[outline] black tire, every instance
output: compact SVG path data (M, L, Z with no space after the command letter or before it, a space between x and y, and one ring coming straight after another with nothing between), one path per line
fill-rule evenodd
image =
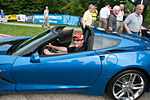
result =
M137 70L128 70L124 71L118 74L112 78L109 82L107 86L107 92L110 97L114 100L136 100L141 97L146 90L148 82L147 84L147 81L146 76L141 72Z

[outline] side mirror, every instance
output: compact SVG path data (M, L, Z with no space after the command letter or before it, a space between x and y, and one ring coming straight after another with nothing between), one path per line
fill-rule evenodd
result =
M35 63L40 63L40 58L38 52L34 53L33 53L31 57L30 62Z

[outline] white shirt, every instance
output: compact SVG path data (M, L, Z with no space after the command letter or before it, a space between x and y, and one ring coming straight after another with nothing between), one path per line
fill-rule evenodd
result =
M92 22L92 13L88 10L84 13L83 17L83 21L84 20L87 22L84 24L91 26Z
M123 21L124 11L120 11L118 15L117 16L117 21Z
M44 10L44 14L46 18L47 17L49 16L49 10Z
M122 23L127 24L128 27L130 31L135 32L139 32L141 25L142 27L143 20L143 16L141 15L137 15L135 11L134 13L131 14L125 19L126 20Z
M100 11L100 18L108 18L108 15L110 15L110 9L107 7L103 7Z

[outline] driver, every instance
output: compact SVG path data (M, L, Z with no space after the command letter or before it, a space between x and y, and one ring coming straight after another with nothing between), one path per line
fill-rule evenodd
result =
M54 53L49 51L48 49L44 49L44 54L49 55L55 55L69 53L77 52L86 51L85 45L84 47L83 45L84 41L84 37L81 33L77 33L71 38L73 38L73 42L74 46L72 47L65 47L55 46L50 43L47 45L45 46L53 48L60 51L64 51L61 53Z

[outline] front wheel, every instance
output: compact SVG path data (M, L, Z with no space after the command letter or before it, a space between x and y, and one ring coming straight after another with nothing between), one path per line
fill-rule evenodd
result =
M126 70L128 71L124 71L120 73L111 79L107 86L107 91L110 96L115 100L136 100L142 96L145 91L147 87L147 80L145 75L141 72L137 70Z

